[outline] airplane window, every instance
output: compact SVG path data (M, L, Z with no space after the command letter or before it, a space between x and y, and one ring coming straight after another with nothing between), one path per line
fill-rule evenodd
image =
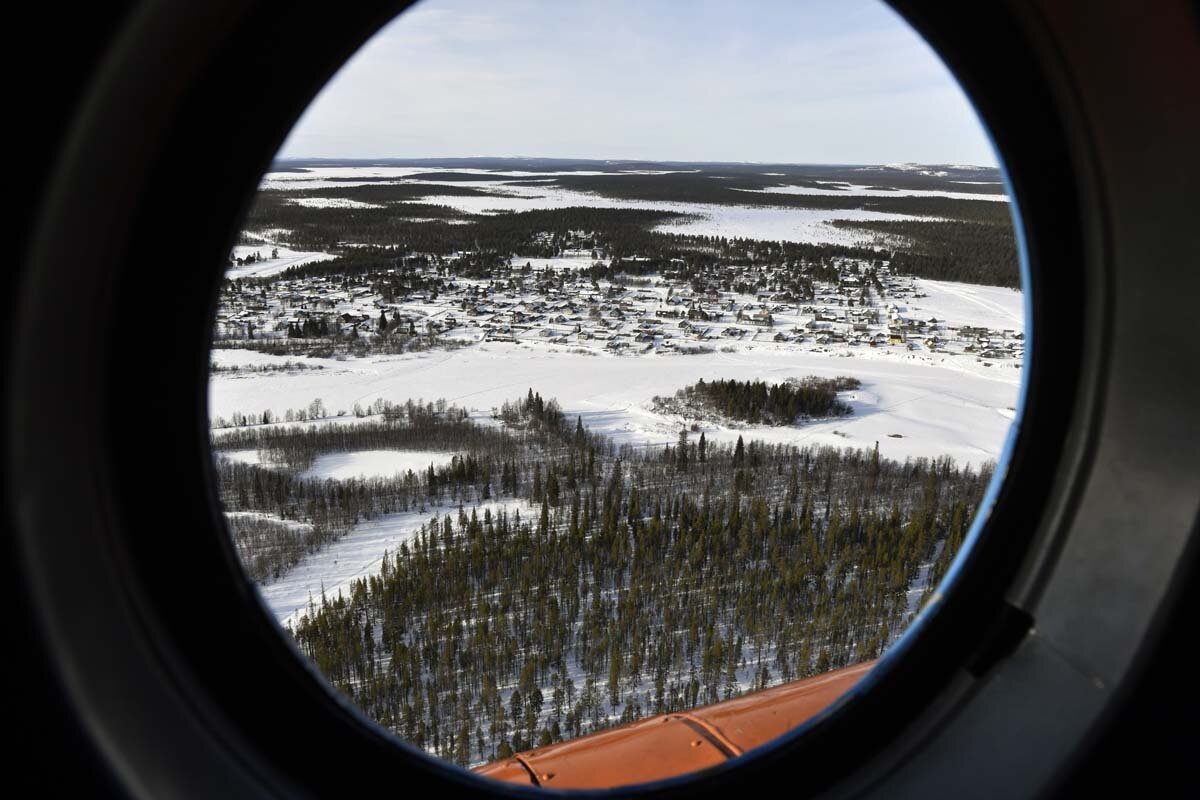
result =
M476 0L429 0L405 12L373 38L316 98L263 177L226 264L211 341L209 405L214 464L227 527L241 564L283 633L337 691L383 728L426 753L494 779L553 788L600 788L671 777L734 759L812 719L860 681L910 628L972 538L1020 412L1027 319L1013 212L997 155L962 91L925 42L883 3L705 2L681 15L678 3L535 3L503 8Z

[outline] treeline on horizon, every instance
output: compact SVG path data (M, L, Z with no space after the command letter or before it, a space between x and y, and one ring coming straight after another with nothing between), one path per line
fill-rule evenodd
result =
M659 202L685 202L730 205L786 207L798 209L871 210L902 214L984 222L1007 222L1009 211L1006 202L931 196L907 196L898 193L895 197L872 195L789 194L762 190L780 186L802 185L836 191L838 187L784 177L740 174L713 174L705 172L677 172L659 175L556 175L549 181L513 181L517 185L532 187L556 186L618 199ZM870 176L861 177L862 183L871 183Z
M501 173L517 171L539 173L594 171L645 175L656 172L677 172L702 173L717 177L740 177L759 180L765 185L814 181L877 185L894 189L948 190L989 194L1001 193L1003 176L997 167L944 164L907 165L689 161L663 161L530 157L513 158L493 157L438 158L330 159L286 159L273 164L270 171L298 173L331 167L418 167L429 171L404 177L410 179L447 180L439 177L448 173L433 170L445 169L478 180L511 180L520 179ZM397 181L397 177L323 177L332 181Z
M653 228L688 216L667 210L576 207L472 215L444 206L414 201L442 195L488 196L490 190L460 185L372 184L313 190L271 190L259 192L244 224L246 230L284 230L287 243L294 248L334 252L344 258L289 270L285 275L298 277L344 270L352 274L385 268L386 255L362 251L364 246L396 252L446 256L467 251L474 255L458 266L480 275L506 263L511 256L545 257L559 254L539 233L564 235L579 230L595 232L596 246L617 257L641 256L665 261L699 251L728 258L761 258L757 251L768 243L753 240L658 232ZM864 209L939 218L928 221L864 222L840 219L833 224L877 233L886 238L880 248L830 246L840 255L853 258L856 251L895 253L900 271L916 276L997 285L1020 285L1009 205L1003 202L938 197L790 195L736 190L762 184L761 179L713 180L711 176L687 174L669 176L556 176L563 186L619 198L648 201L712 202L824 209ZM308 197L338 197L376 204L372 207L305 207L291 201ZM672 177L668 182L641 180Z

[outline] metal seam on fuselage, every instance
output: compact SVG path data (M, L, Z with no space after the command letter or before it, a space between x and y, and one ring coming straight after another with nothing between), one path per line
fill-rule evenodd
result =
M739 746L723 734L719 728L704 720L685 712L674 715L708 740L727 758L733 758L741 755L743 751Z
M535 771L529 763L525 761L524 757L520 754L516 754L512 757L528 772L531 781L534 786L540 787L540 782Z

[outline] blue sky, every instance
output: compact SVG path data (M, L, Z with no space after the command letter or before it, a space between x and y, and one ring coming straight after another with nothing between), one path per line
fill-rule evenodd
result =
M423 0L383 29L338 73L305 114L281 150L281 157L400 157L515 156L819 163L887 163L896 162L997 164L990 143L962 90L923 40L880 0L724 0L558 0Z

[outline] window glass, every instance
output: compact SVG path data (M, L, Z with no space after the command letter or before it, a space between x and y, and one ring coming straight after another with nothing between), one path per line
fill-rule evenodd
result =
M997 159L963 92L922 40L884 4L739 2L499 3L448 0L417 4L372 39L314 101L265 175L227 263L213 335L209 397L214 455L228 529L245 570L283 631L336 689L386 729L432 755L504 780L554 782L532 766L567 741L650 719L671 721L652 748L694 748L677 771L709 765L762 743L738 737L740 714L816 696L791 718L800 722L854 682L904 633L964 542L1017 414L1026 328L1012 214ZM839 670L833 694L811 695L812 679ZM606 779L612 786L646 777L617 763ZM707 733L679 726L698 717Z

